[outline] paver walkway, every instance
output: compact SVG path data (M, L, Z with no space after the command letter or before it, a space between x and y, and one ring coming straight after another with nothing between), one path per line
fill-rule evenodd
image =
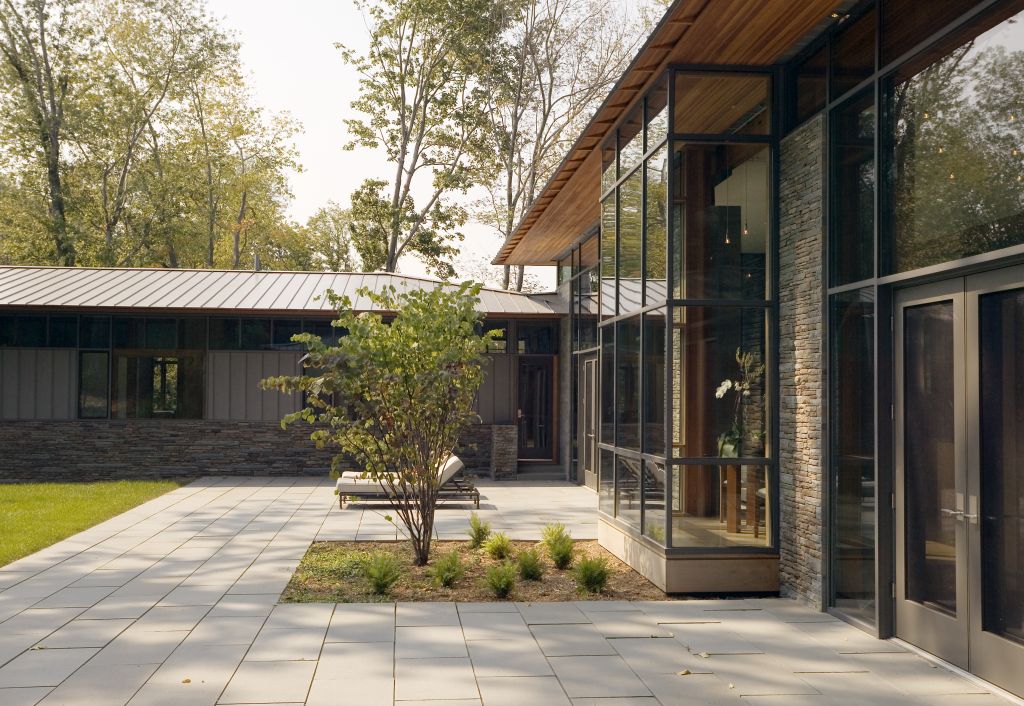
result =
M206 479L168 494L0 570L0 704L148 705L233 704L477 705L618 704L965 704L1003 704L1000 698L889 643L873 639L846 624L786 600L450 604L275 604L280 593L312 539L362 531L364 512L338 512L328 483L304 479ZM503 497L520 495L538 517L550 510L549 497L569 497L579 490L553 484L544 492L511 486L485 489L493 520L508 519L507 529L523 533L533 531L507 514ZM592 508L592 494L564 501L568 513Z

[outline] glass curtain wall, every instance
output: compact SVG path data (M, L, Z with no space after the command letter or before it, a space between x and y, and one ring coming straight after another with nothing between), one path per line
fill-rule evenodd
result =
M685 550L772 549L774 508L772 458L769 430L772 311L769 256L773 222L770 192L773 157L772 128L772 80L770 72L677 69L661 80L628 117L604 149L599 330L602 356L601 509L660 545Z
M966 258L985 256L992 261L1024 254L1024 48L1024 0L919 2L912 0L864 2L797 58L787 73L790 87L789 124L794 127L824 111L829 140L828 349L830 604L871 624L878 620L876 560L879 522L879 464L889 462L877 447L876 409L888 408L890 380L882 377L889 348L888 308L878 309L895 287L923 275L963 267Z

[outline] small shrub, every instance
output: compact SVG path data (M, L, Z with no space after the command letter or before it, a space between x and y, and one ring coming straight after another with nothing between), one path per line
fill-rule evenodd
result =
M574 541L568 534L564 534L557 537L553 537L546 545L548 554L556 568L563 570L572 565L574 556Z
M397 560L391 555L381 551L370 556L363 564L363 574L368 581L373 592L378 595L386 595L401 576L401 570Z
M529 548L519 553L517 557L517 563L519 576L524 580L540 580L543 573L543 567L539 551L535 548Z
M516 576L515 567L508 562L491 566L486 570L485 579L488 586L497 598L502 599L506 598L510 595L515 584Z
M435 585L447 588L453 587L465 574L465 568L460 557L456 551L450 551L438 557L428 571Z
M604 590L610 575L608 561L603 557L584 558L579 561L573 572L578 588L582 591L590 593L599 593Z
M501 560L507 559L512 553L512 544L510 539L506 534L499 532L490 537L484 544L483 547L487 555L494 559Z
M477 549L481 547L491 534L491 527L490 523L480 519L475 511L470 517L470 528L467 532L470 538L470 548Z
M570 536L564 524L560 523L552 523L545 526L541 532L541 540L543 545L547 546L553 541L557 541L564 537Z

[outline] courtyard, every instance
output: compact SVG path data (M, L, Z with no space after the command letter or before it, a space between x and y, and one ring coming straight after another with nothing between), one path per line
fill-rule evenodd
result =
M499 602L477 603L278 604L278 597L310 543L316 539L384 539L389 532L380 512L356 506L339 511L329 482L316 479L202 478L0 569L0 702L6 706L26 704L389 704L539 704L998 704L1006 702L977 684L936 666L893 642L876 640L843 622L784 599L536 603ZM576 486L558 483L484 484L481 511L499 529L529 540L553 518L565 522L577 538L587 538L594 495ZM467 522L469 507L440 510L438 537L455 538Z

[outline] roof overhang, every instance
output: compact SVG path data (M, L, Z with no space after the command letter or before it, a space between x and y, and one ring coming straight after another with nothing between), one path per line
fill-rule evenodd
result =
M832 21L836 11L851 4L848 0L675 0L619 81L618 81L492 262L498 265L553 265L599 218L601 146L606 137L671 64L772 66L788 58Z

